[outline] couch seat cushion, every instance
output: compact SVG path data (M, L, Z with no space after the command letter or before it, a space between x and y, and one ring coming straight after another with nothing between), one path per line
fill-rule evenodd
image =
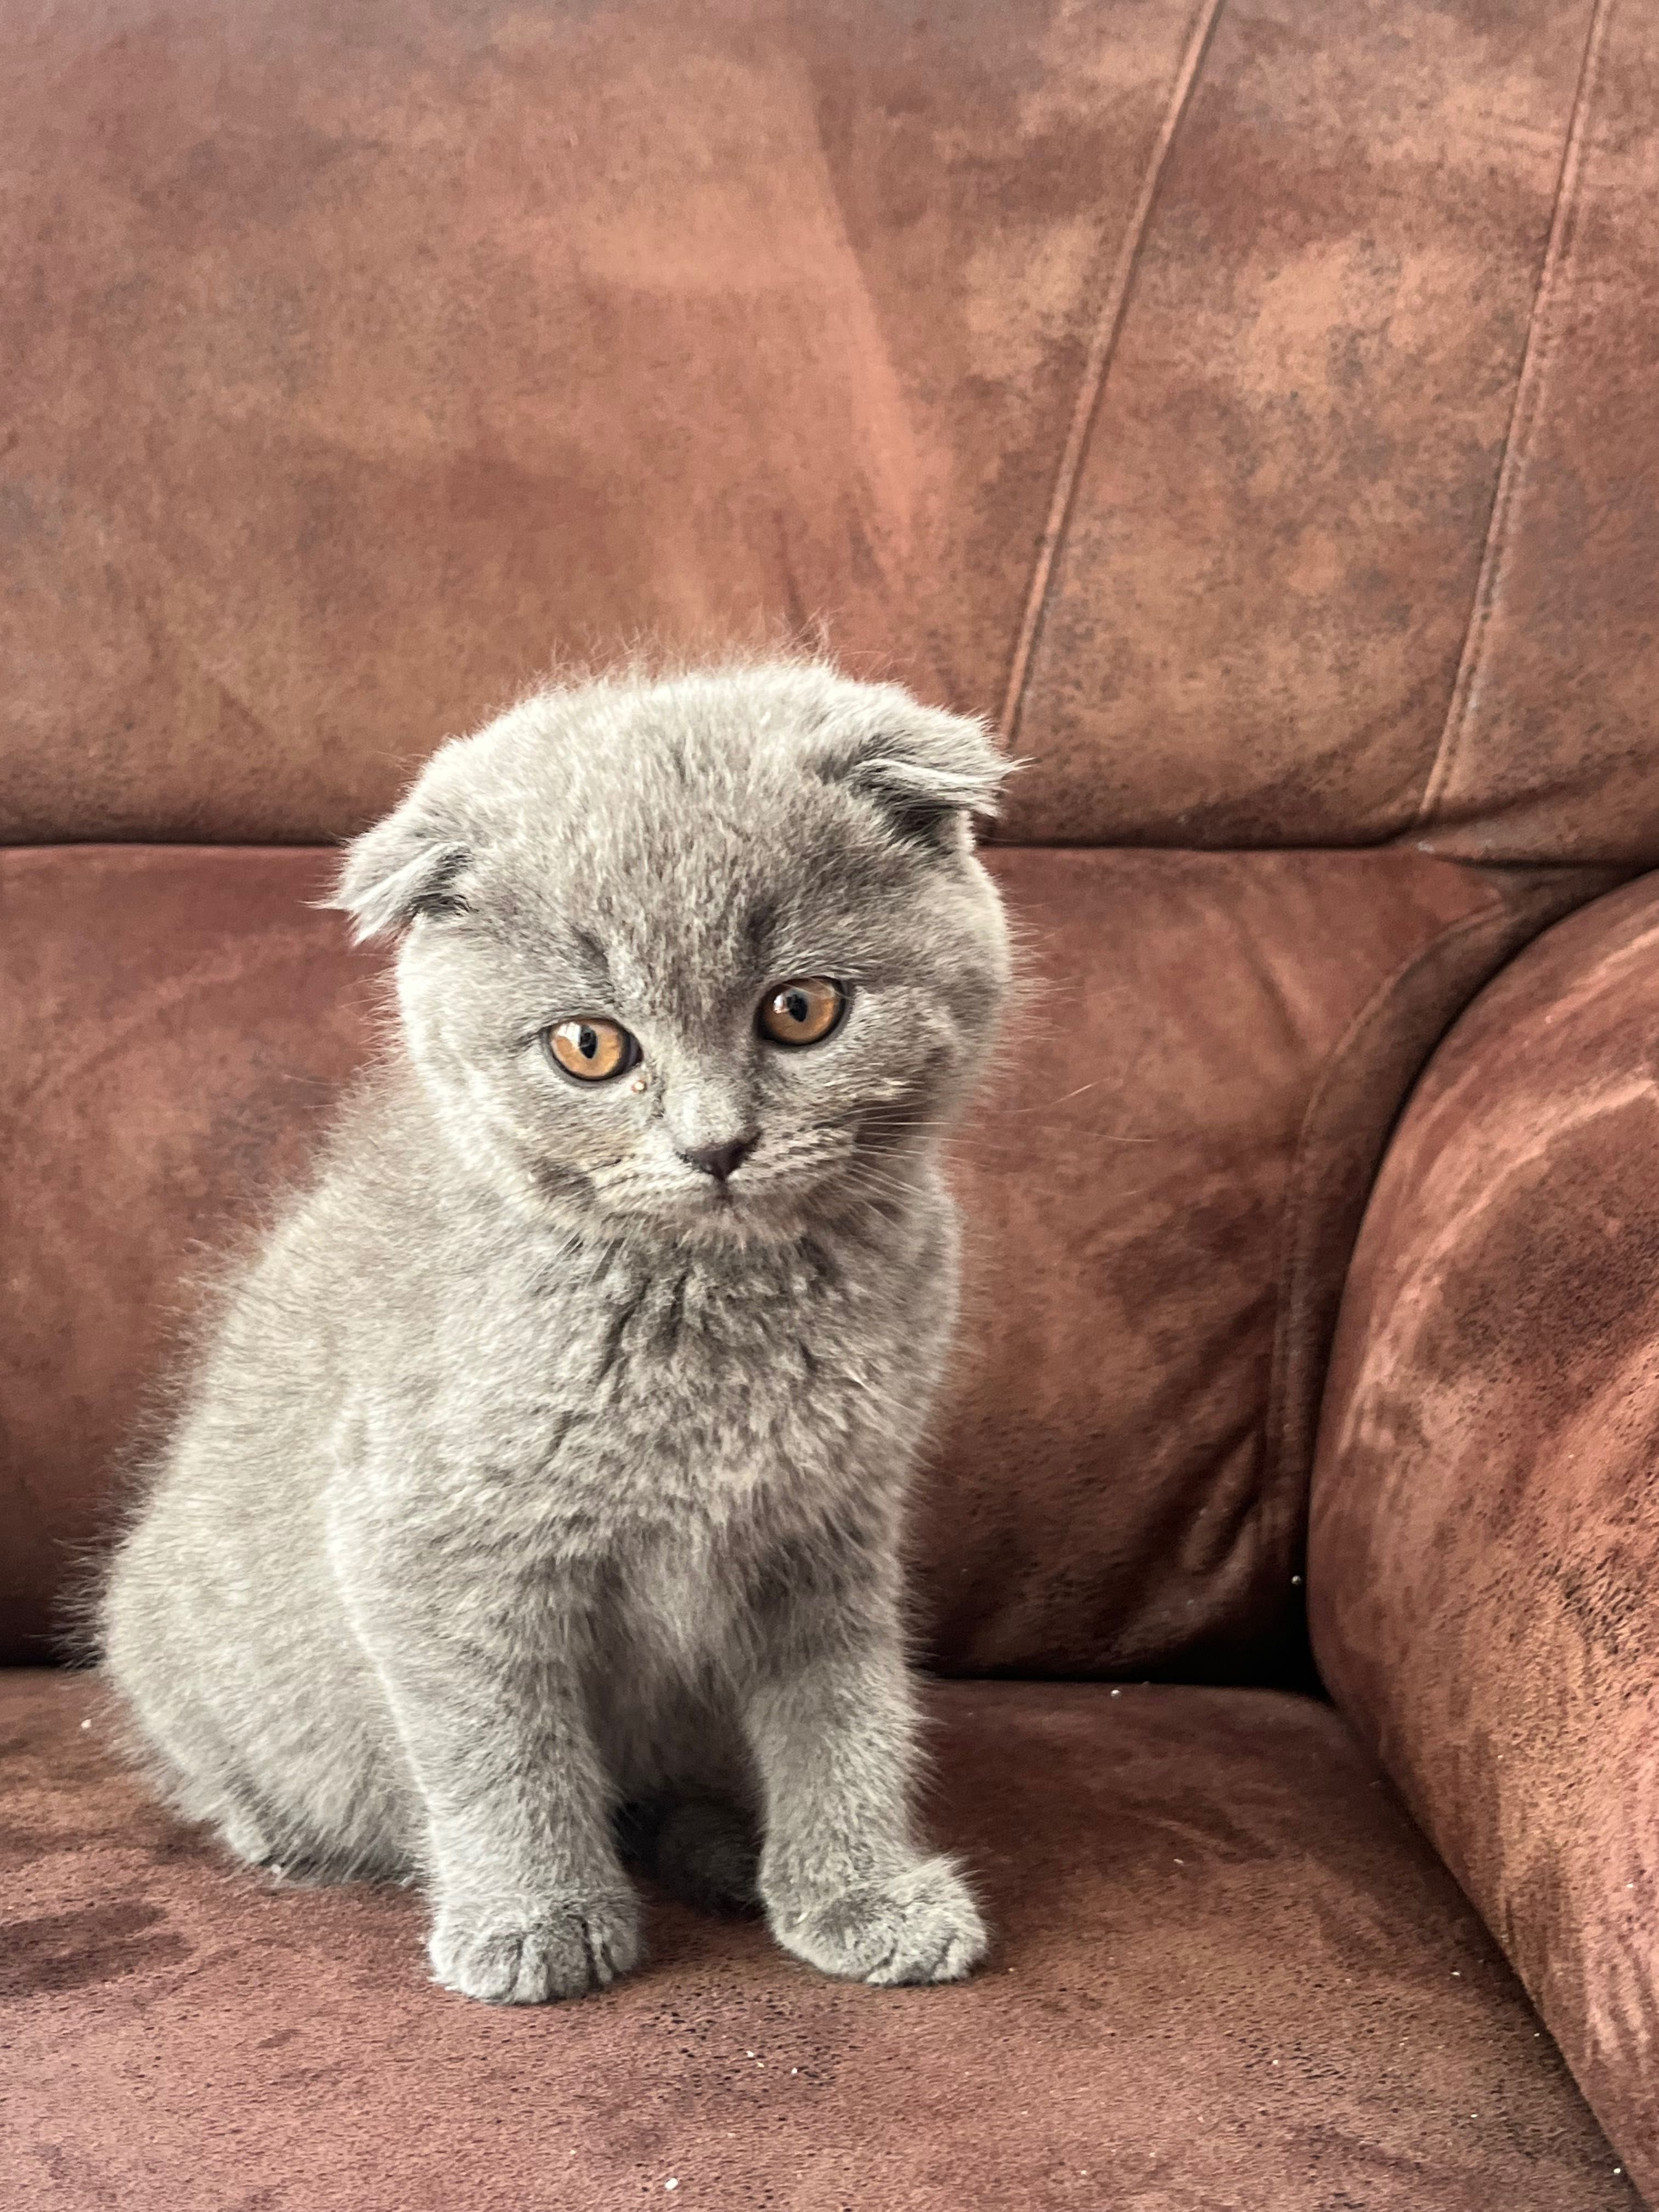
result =
M1635 2203L1618 2164L1495 1947L1333 1711L1270 1691L962 1681L935 1688L933 1830L975 1869L998 1934L990 1963L966 1985L890 1992L825 1982L779 1953L760 1925L706 1921L653 1899L649 1962L634 1979L572 2007L492 2010L440 1991L425 1977L420 1899L402 1890L289 1887L238 1869L157 1810L111 1758L98 1687L88 1676L0 1674L1 2168L32 2212L118 2205L126 2212L606 2212L656 2203L685 2212L959 2212L979 2206L1060 2212L1605 2212Z

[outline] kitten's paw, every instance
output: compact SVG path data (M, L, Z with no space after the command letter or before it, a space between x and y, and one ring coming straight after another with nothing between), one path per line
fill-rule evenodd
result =
M948 1858L938 1857L918 1863L893 1877L814 1900L802 1909L771 1911L771 1926L783 1947L826 1974L884 1985L935 1983L962 1978L982 1959L988 1944L987 1930L971 1893Z
M736 1914L754 1911L759 1904L757 1876L760 1846L753 1824L736 1808L714 1800L693 1798L674 1806L664 1818L656 1838L654 1867L664 1885L696 1908L710 1912Z
M453 1909L440 1911L428 1947L435 1979L444 1986L479 2000L497 2003L538 2003L576 1996L608 1984L635 1966L641 1952L637 1904L630 1893L611 1891L541 1902L520 1914L501 1915Z

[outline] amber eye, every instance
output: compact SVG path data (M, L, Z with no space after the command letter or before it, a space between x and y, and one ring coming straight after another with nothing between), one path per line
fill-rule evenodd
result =
M559 1067L579 1081L598 1083L614 1079L635 1065L641 1055L637 1041L624 1028L607 1019L576 1018L556 1024L544 1033L546 1048Z
M847 1005L847 993L840 983L825 977L811 977L786 981L769 993L760 1006L758 1019L762 1034L779 1044L793 1047L811 1045L824 1040L838 1025Z

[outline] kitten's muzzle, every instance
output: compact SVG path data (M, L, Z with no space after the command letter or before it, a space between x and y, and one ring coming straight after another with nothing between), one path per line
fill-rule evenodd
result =
M725 1183L740 1164L752 1150L757 1140L757 1133L748 1133L716 1145L694 1147L680 1151L678 1157L689 1165L711 1176L720 1183Z

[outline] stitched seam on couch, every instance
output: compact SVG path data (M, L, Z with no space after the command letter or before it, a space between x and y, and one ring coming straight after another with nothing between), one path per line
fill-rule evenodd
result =
M1077 491L1112 360L1125 321L1129 296L1167 161L1200 74L1223 0L1201 0L1146 170L1136 206L1126 228L1109 284L1097 317L1028 589L1014 647L999 726L1005 744L1012 745L1018 734L1029 678L1046 613L1052 579L1069 528Z
M1612 0L1595 0L1559 173L1548 239L1528 324L1480 564L1445 722L1415 816L1414 829L1427 826L1445 790L1472 716L1489 626L1503 584L1504 560L1510 538L1510 519L1547 391L1553 354L1553 311L1577 234L1577 216L1589 122Z

